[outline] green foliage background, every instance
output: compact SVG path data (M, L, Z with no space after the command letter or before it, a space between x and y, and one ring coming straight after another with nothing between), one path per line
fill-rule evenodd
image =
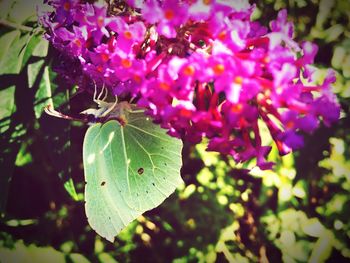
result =
M342 119L331 128L321 127L314 135L306 137L306 146L301 151L280 158L274 148L270 157L277 165L274 171L262 171L254 169L248 174L244 169L253 167L253 162L238 166L229 158L205 151L205 145L192 146L186 145L183 152L184 165L181 173L185 183L159 207L146 213L123 231L112 244L102 239L91 230L85 218L83 196L84 180L82 166L82 140L87 127L76 123L50 117L42 113L42 107L52 102L60 111L74 114L89 106L91 99L88 95L71 96L75 90L67 85L52 69L59 57L41 37L43 32L37 26L34 1L16 0L1 0L0 5L0 224L0 262L223 262L350 262L350 210L350 119L350 2L346 0L320 0L258 1L255 18L267 24L280 8L288 8L289 18L295 22L297 40L314 40L320 47L315 63L322 68L333 67L337 72L337 81L333 88L342 106ZM267 143L270 139L266 132L264 139ZM320 82L324 76L325 70L320 73Z

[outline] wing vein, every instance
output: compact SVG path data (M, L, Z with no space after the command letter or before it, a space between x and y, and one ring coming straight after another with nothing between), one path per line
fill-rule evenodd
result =
M156 170L154 169L158 169L161 170L155 166L151 157L151 154L149 153L148 152L141 144L136 137L134 137L130 132L130 135L144 152L148 155L149 160L150 160L153 167L152 172L153 176L158 183L159 185L160 183L160 182L156 176L154 171ZM166 197L167 196L157 185L156 187L159 191L160 192Z
M126 169L126 176L128 188L129 193L131 196L131 191L129 179L129 168L128 170L129 166L127 156L126 147L125 145L124 132L122 127L120 128L121 136L122 143L124 156L125 157Z
M163 141L172 142L171 140L167 140L167 139L161 137L146 131L140 128L129 123L127 126L131 127L140 131L144 133L157 138Z

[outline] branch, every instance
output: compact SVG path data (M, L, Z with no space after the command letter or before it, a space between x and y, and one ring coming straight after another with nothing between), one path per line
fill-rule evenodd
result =
M23 31L27 31L31 32L33 29L34 28L18 24L2 19L0 19L0 25L1 25L12 28L17 29Z

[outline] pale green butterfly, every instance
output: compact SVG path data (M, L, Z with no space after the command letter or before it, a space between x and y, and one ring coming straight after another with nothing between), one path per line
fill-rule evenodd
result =
M97 97L95 87L94 100L98 104L98 109L89 109L82 112L84 114L91 114L97 118L106 118L111 119L104 123L97 123L90 126L85 135L83 146L83 160L86 185L85 190L85 209L87 218L90 225L98 234L112 242L117 234L132 221L141 215L146 211L154 208L161 204L182 182L180 171L182 164L181 152L182 148L181 140L167 135L165 130L153 123L151 119L144 114L143 110L138 108L134 105L126 102L117 103L117 97L115 102L111 103L105 101L107 94L102 98L102 91ZM51 115L55 114L51 109Z

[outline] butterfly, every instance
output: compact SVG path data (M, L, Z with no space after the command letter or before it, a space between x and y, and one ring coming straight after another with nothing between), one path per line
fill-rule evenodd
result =
M125 101L119 102L116 96L114 102L107 102L107 90L104 86L98 96L96 85L93 100L97 105L97 109L87 109L81 112L84 116L89 116L92 121L85 118L84 122L88 122L90 126L86 132L83 144L83 159L85 182L86 182L84 195L86 216L90 226L101 236L112 242L115 236L132 221L141 215L146 211L154 208L161 204L183 182L180 173L182 162L181 152L182 148L182 141L167 134L165 130L152 122L151 118L144 114L145 110ZM76 119L58 112L48 105L45 110L49 115L70 120Z

